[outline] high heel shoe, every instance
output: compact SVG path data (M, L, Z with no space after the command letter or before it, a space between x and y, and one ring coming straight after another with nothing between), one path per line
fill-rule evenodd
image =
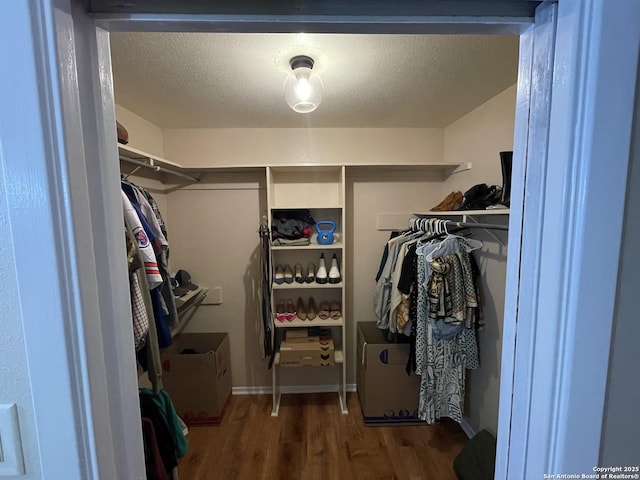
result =
M287 301L286 310L286 320L290 322L296 319L296 312L294 304L292 299L288 299Z
M277 320L280 322L284 322L286 319L285 307L285 303L284 300L280 300L276 305L275 318Z
M309 263L307 270L307 274L304 280L305 280L306 283L312 283L314 282L316 277L315 272L315 266L313 263Z
M284 282L289 284L293 283L294 279L293 273L289 265L287 263L284 268Z
M284 271L282 265L277 265L275 270L274 277L273 279L275 283L280 284L284 283Z
M328 276L328 282L332 284L340 283L341 279L341 276L336 255L334 254L331 261L331 265Z
M310 297L307 310L307 319L311 321L315 319L317 315L317 308L316 303L313 297Z
M316 274L316 282L320 284L326 284L328 280L327 275L327 271L325 261L324 254L321 254L321 257L320 257L318 270Z
M308 318L308 314L303 301L301 297L298 297L296 308L296 312L297 316L299 319L304 321Z
M295 282L300 283L304 283L305 280L303 276L302 269L302 264L298 263L294 265L294 278Z

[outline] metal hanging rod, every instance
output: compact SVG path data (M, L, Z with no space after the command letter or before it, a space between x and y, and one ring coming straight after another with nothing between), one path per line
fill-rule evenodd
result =
M132 159L122 155L119 155L120 160L142 167L147 168L155 171L169 174L183 178L188 180L192 182L199 182L198 178L169 169L160 166L134 159Z
M448 220L438 219L437 217L433 217L437 222L433 222L433 226L438 226L438 221L442 225L446 225L447 230L452 227L461 229L472 228L478 228L494 230L508 230L508 226L504 225L473 222L472 223L466 222L459 222ZM429 226L429 218L412 218L410 221L410 229L417 232L422 231L426 231L424 227Z

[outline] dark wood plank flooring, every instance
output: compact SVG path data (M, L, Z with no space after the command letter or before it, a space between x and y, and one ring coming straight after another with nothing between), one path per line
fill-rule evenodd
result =
M442 480L455 479L452 467L453 460L468 439L457 423L448 420L434 426L364 426L357 394L348 394L349 415L341 415L336 393L283 395L279 416L271 417L271 395L232 396L227 405L223 422L217 426L191 428L187 438L190 446L187 454L179 463L179 480L232 480L237 479L258 480L376 480L391 479L414 480L423 479Z

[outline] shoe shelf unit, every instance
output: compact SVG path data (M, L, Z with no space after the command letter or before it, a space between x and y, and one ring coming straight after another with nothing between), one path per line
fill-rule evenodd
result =
M281 210L308 210L315 221L330 221L335 223L334 242L330 244L319 244L317 232L313 230L309 245L297 246L271 245L272 305L276 352L272 370L272 385L273 397L272 416L278 416L282 391L281 381L284 369L301 371L308 378L314 378L313 369L329 369L332 377L335 371L339 404L343 414L347 414L346 394L345 331L346 320L344 311L345 299L345 274L346 256L344 232L345 222L345 166L282 166L278 167L266 167L268 220L270 230L274 212ZM334 364L330 366L300 366L294 367L282 365L280 361L280 345L288 330L312 327L321 327L329 330L334 344ZM307 311L312 297L315 303L316 315L313 320L299 318L297 310L294 319L281 321L275 317L279 304L297 305L299 297ZM307 277L310 263L314 266L316 279L308 283L299 283L289 277L290 283L275 282L276 267L288 265L295 276L295 264L302 264L302 277ZM340 273L340 281L333 283L320 283L316 282L320 267L320 257L323 256L328 277L334 257ZM338 309L330 311L334 315L324 319L320 317L321 307L329 305ZM286 385L296 391L304 391L304 385Z

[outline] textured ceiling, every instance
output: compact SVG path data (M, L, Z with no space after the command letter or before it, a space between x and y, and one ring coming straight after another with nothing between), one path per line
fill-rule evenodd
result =
M115 96L117 103L164 128L309 127L445 127L515 83L517 78L518 36L432 35L175 33L111 33ZM289 58L297 54L311 55L316 61L315 69L324 83L324 100L316 111L305 115L292 112L284 102L283 89Z

